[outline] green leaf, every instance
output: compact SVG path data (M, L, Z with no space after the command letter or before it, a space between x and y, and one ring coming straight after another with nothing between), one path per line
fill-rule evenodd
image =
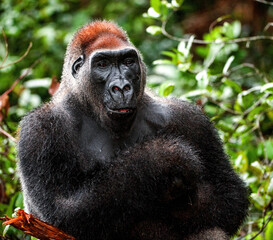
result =
M234 132L234 130L233 125L222 120L221 120L216 124L217 128L218 128L225 132Z
M190 35L192 36L189 38L187 45L185 41L181 41L178 46L177 49L180 53L181 53L186 57L188 57L190 52L191 47L194 39L194 35Z
M172 64L172 61L165 59L160 59L156 60L152 63L155 65L167 65Z
M271 178L268 186L267 193L271 196L273 197L273 178Z
M198 83L198 85L201 89L205 89L209 83L208 72L205 70L203 70L196 75L196 79Z
M235 92L239 93L242 92L242 89L239 84L238 84L232 80L231 80L227 78L223 78L222 81L224 83L228 86L232 88Z
M176 53L174 53L170 51L163 51L160 53L171 58L175 58L176 57Z
M190 62L186 63L182 63L178 64L178 69L183 72L185 72L190 68L191 64Z
M261 196L256 193L252 193L250 196L253 203L256 208L261 210L263 209L265 205L265 201Z
M5 236L8 231L10 227L10 225L8 225L4 228L3 232L3 236Z
M233 33L233 37L235 38L239 37L239 36L241 32L241 23L239 21L235 21L232 23Z
M183 4L184 0L172 0L171 3L173 7L178 8L179 7Z
M248 163L247 154L246 156L245 152L241 152L235 160L235 162L234 162L237 169L241 171L242 172L246 172L248 169Z
M174 87L174 83L169 82L165 82L167 83L164 83L160 86L159 91L159 96L163 96L165 97L167 96L173 91Z
M47 89L49 88L51 83L51 79L49 78L45 78L41 79L35 79L29 80L25 82L24 83L24 87L29 88L35 88L42 87Z
M160 0L151 0L150 3L151 7L155 10L154 11L160 14L161 5L162 5Z
M273 140L269 139L270 140L265 141L265 149L267 153L268 158L271 160L273 159Z
M230 24L231 23L225 22L222 28L222 33L229 38L234 39L232 38L236 38L240 35L241 31L241 23L238 21L234 21L234 22Z
M148 15L149 16L153 18L159 18L160 16L160 14L153 9L155 8L150 7L152 8L149 8L147 13Z
M188 98L193 97L200 96L208 94L208 93L207 89L199 89L197 90L191 91L181 96L183 97L180 98Z
M150 26L146 29L146 33L147 32L152 35L156 35L161 33L162 32L161 27L157 26Z
M18 208L23 209L24 207L23 200L23 196L22 192L20 192L17 197L16 201L15 202L15 207Z
M271 220L268 224L265 230L265 240L272 240L273 234L273 221Z
M250 166L250 168L255 175L258 176L262 176L264 172L262 165L257 161L253 162Z

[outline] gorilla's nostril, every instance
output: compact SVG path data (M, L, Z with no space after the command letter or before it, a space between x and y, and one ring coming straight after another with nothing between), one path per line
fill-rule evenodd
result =
M130 85L125 85L123 89L123 90L128 91L131 89Z
M120 91L120 88L116 86L113 86L112 89L112 90L115 94L117 91Z

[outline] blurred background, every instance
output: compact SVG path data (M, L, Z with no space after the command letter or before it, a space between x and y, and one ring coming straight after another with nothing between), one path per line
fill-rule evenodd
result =
M28 112L48 100L57 87L61 76L64 54L68 43L77 29L90 21L100 19L113 20L126 30L131 40L140 51L148 68L147 86L158 95L164 97L178 97L199 105L214 123L218 130L235 169L247 183L250 189L250 199L251 203L249 217L234 239L250 239L273 240L273 110L273 35L273 0L170 0L129 0L125 1L103 0L67 0L1 0L0 5L0 102L0 216L6 214L11 216L16 208L23 208L23 200L16 170L16 133L20 119ZM0 226L0 239L30 239L30 237L11 227Z

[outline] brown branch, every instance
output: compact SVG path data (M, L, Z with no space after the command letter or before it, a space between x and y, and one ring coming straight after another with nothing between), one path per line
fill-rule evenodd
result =
M273 36L268 36L263 35L259 36L245 37L228 40L219 40L209 41L197 39L193 39L192 41L193 43L205 45L210 44L228 44L237 43L254 41L263 40L273 40ZM167 20L166 20L162 22L162 28L161 26L162 34L172 40L182 42L186 42L190 41L190 38L179 38L172 35L167 32L166 29Z
M264 231L267 226L271 220L273 216L273 210L272 212L269 216L265 222L265 217L268 207L265 209L264 208L263 217L263 223L261 228L260 229L250 240L253 240ZM271 200L271 204L267 205L270 206L272 207L272 202Z
M41 240L76 240L76 238L72 236L67 234L61 230L53 226L34 217L33 215L25 213L24 210L18 210L16 214L17 214L17 217L11 218L7 216L0 218L0 220L6 221L2 224L5 225L3 226L10 225L18 229L23 231L25 233L37 238Z
M21 80L29 74L32 69L33 69L35 65L37 65L40 60L40 59L36 60L21 76L17 79L16 80L8 90L1 95L9 94L14 88L18 83Z
M32 46L32 42L30 42L28 47L26 51L20 58L15 61L3 66L3 62L4 63L3 61L0 67L0 69L2 69L17 63L21 61L21 60L27 56ZM6 57L8 53L7 51L6 55ZM6 60L6 59L7 58L3 59Z
M12 140L12 141L16 143L18 141L16 139L4 130L0 127L0 133Z
M4 39L5 45L5 55L1 64L0 67L1 68L5 62L8 56L8 43L6 35L3 29L2 30L2 34Z
M265 0L254 0L257 2L263 3L269 5L273 5L273 3Z

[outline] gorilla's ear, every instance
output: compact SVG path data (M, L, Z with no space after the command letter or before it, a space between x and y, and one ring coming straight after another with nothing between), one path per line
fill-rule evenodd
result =
M81 66L83 65L84 61L84 55L82 55L73 63L72 68L72 74L75 79L77 76L77 74Z

